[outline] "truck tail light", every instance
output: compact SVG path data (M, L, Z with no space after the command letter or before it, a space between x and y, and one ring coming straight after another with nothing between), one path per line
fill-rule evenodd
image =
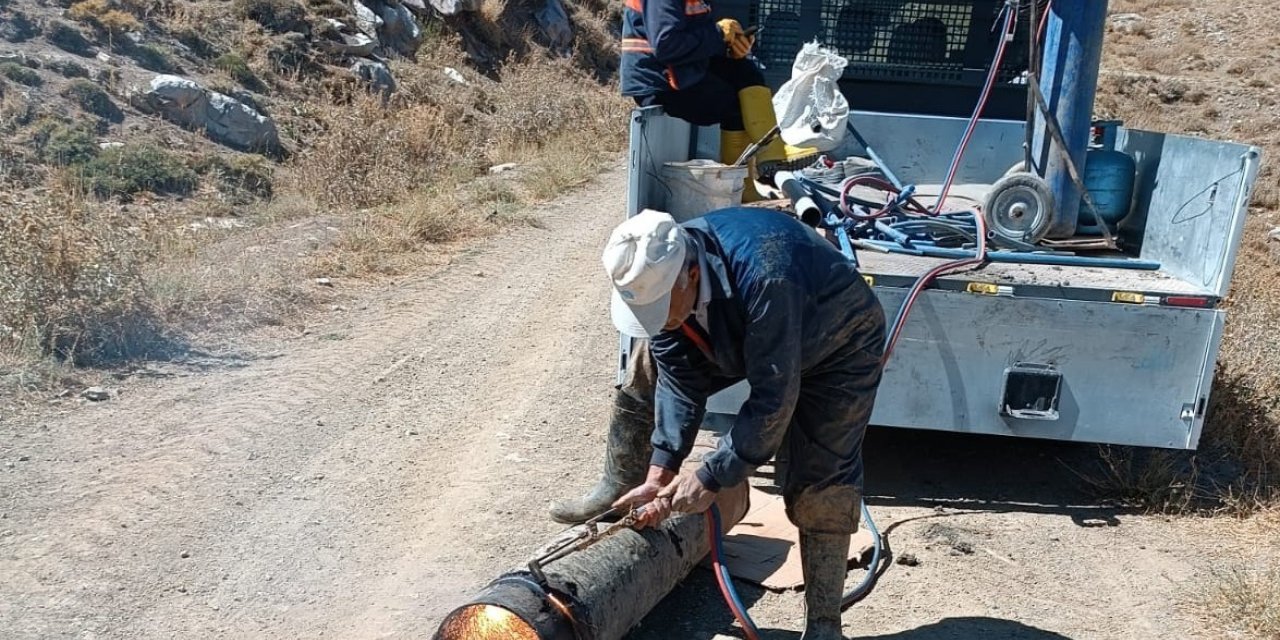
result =
M1214 306L1214 300L1210 298L1198 296L1167 296L1162 299L1162 305L1175 307L1208 308Z

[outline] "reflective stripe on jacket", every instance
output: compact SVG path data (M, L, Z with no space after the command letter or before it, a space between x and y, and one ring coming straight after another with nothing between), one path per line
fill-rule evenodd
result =
M623 16L623 35L620 70L622 94L626 96L645 96L667 91L675 91L694 85L705 77L711 57L724 54L726 47L722 36L712 17L712 9L707 0L626 0Z

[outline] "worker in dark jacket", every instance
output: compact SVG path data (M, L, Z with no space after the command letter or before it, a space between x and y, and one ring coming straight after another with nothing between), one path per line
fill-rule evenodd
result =
M645 416L643 395L650 392L655 410L652 430L637 419L618 420L610 439L604 492L622 496L612 506L645 506L642 524L656 524L673 512L694 513L708 509L720 488L737 485L777 453L786 436L791 464L783 487L788 516L799 529L807 611L805 640L840 639L840 610L850 539L858 524L863 470L861 448L880 378L885 320L877 300L852 263L808 227L783 213L751 208L734 208L711 213L680 226L666 213L647 211L626 221L613 232L603 258L614 285L612 312L617 329L630 336L651 339L648 349L640 342L625 392L635 399L636 417ZM693 472L679 470L692 448L709 396L744 379L750 382L750 394L718 448ZM648 444L626 428L652 435ZM615 487L634 485L624 496ZM649 454L647 475L642 457ZM628 477L608 475L622 470Z
M667 114L700 126L721 126L720 161L732 165L750 144L765 137L777 124L770 91L756 65L748 59L755 42L734 19L713 20L711 7L706 0L627 0L624 8L621 71L622 92L641 106L661 105ZM816 155L813 150L786 146L778 137L755 157L759 176L767 182L774 171L784 167L797 168ZM755 198L754 188L744 195L748 201Z

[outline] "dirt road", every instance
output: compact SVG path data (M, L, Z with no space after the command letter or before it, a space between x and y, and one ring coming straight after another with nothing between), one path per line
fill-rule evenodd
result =
M591 187L540 213L543 228L519 230L478 244L442 269L354 299L347 310L320 318L305 336L247 338L240 358L202 359L202 366L174 367L172 377L128 382L111 402L63 408L35 417L0 416L0 629L4 638L425 638L448 610L502 570L514 566L558 528L543 515L549 498L585 486L597 468L616 350L597 253L620 212L625 175L616 169ZM1083 498L1063 461L1091 455L1091 447L876 432L867 449L873 510L898 554L913 553L919 566L893 565L872 597L845 615L849 635L882 638L1157 638L1194 635L1194 620L1177 605L1208 561L1202 524L1114 513ZM707 638L729 629L728 617L701 569L634 634L637 639ZM800 628L800 595L745 591L761 624L776 630Z

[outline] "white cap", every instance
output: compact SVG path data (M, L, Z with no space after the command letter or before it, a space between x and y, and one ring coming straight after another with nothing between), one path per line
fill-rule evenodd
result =
M672 289L685 265L687 232L667 213L647 210L626 220L614 230L603 253L604 266L614 286L611 308L612 319L618 330L627 335L639 338L654 337L662 331L668 320Z

